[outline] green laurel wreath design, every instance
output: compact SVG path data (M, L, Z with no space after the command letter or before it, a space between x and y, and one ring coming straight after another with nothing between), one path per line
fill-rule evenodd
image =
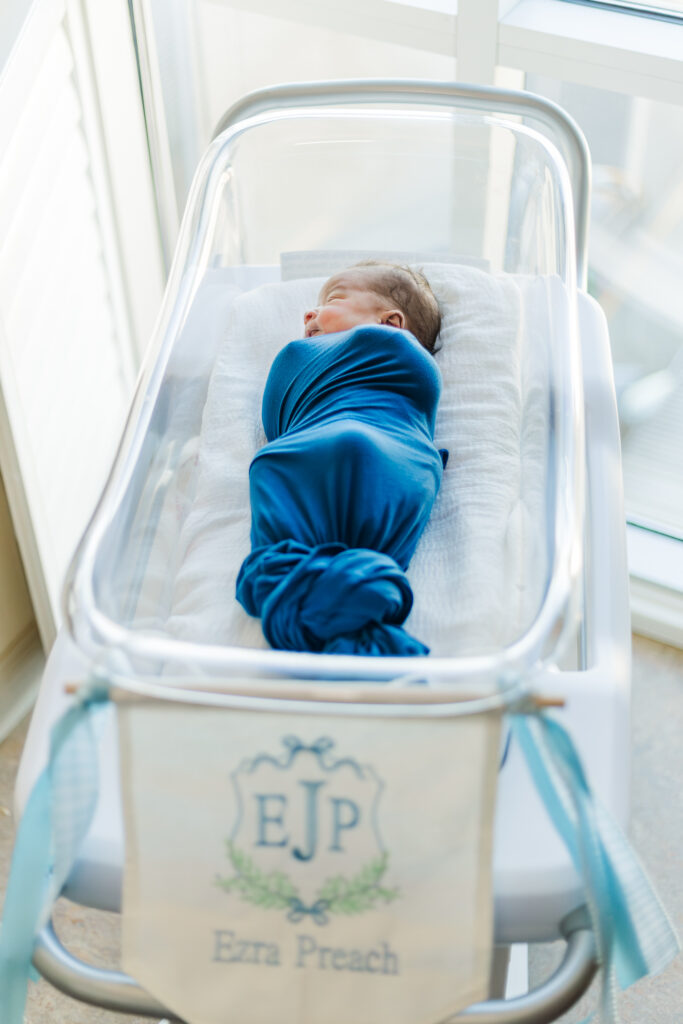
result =
M214 883L224 891L237 893L243 900L265 909L289 909L295 901L300 899L298 890L285 873L276 871L267 873L260 870L249 856L228 839L226 843L227 854L236 873L230 878L217 876ZM387 869L389 856L386 852L362 867L358 873L349 879L339 875L326 880L316 894L314 902L324 904L327 913L353 915L372 909L377 902L390 903L399 896L399 889L385 887L379 884Z
M236 872L235 876L228 878L217 876L216 885L228 892L235 891L246 901L266 909L287 909L298 895L298 891L287 876L282 872L263 873L254 863L252 859L231 841L227 841L226 845L229 858Z
M327 879L318 892L316 898L325 902L328 913L355 914L372 909L377 902L390 903L399 896L399 889L382 887L380 883L388 864L388 854L385 852L378 858L369 862L355 875L349 879L339 876Z

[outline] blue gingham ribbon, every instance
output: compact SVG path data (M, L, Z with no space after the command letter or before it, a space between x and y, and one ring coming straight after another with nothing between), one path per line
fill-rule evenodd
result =
M573 742L564 728L543 713L511 715L511 729L525 757L537 788L553 823L566 845L585 887L588 908L595 937L599 961L603 970L600 1010L604 1024L617 1024L616 983L623 989L644 976L659 973L676 955L680 949L678 938L644 871L625 837L591 792Z
M51 733L49 760L32 789L19 826L13 853L0 933L0 1019L3 1024L21 1024L25 1007L28 979L37 977L31 965L36 936L48 920L52 906L64 885L89 826L96 806L98 787L97 738L100 714L107 697L106 691L99 687L90 689L56 723Z

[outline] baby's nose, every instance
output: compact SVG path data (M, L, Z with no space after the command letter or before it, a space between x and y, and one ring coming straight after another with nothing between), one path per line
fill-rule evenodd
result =
M308 324L311 320L315 318L317 314L317 308L312 310L307 311L304 315L304 325Z

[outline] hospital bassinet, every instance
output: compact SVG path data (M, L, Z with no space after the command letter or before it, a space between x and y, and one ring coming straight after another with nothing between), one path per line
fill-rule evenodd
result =
M250 95L226 115L195 177L163 306L119 453L100 504L72 564L65 592L65 626L50 657L21 766L16 797L20 810L46 757L49 725L68 704L64 684L94 677L126 685L224 688L235 706L277 711L291 687L328 680L342 707L352 688L406 678L427 681L421 693L495 686L507 679L528 679L534 690L566 702L554 715L571 731L594 789L622 823L627 812L629 661L630 635L617 425L605 317L585 292L589 164L585 143L573 123L553 104L528 94L436 83L370 81L287 86ZM533 460L520 460L504 520L494 531L501 544L481 562L469 595L492 591L476 607L481 622L441 627L430 658L379 659L273 652L254 642L255 633L213 633L222 568L208 556L184 588L177 583L212 524L200 518L193 533L185 534L197 504L214 369L234 320L264 284L288 282L296 299L298 285L364 257L383 256L420 264L445 281L457 279L453 343L468 351L462 317L474 308L485 336L505 313L512 281L517 309L514 329L500 343L515 346L514 376L496 389L492 364L474 359L464 400L476 412L508 395L498 412L516 411L520 425L514 445L526 445L524 415L534 416ZM505 756L498 780L494 852L495 941L499 946L566 936L570 945L559 972L536 992L506 1003L499 992L456 1017L490 1022L551 1021L583 992L595 969L595 946L582 909L583 891L565 848L553 830L514 742ZM108 717L99 750L100 792L94 819L63 889L70 898L105 909L119 909L124 858L114 718ZM79 998L123 1011L162 1015L165 1009L130 978L81 964L60 946L49 924L38 939L34 963L49 980ZM463 537L441 532L433 571ZM250 354L249 341L224 372L235 380ZM453 438L447 474L459 472L459 440ZM500 569L512 576L496 605ZM304 709L315 714L315 692L307 689ZM449 593L466 584L446 575ZM477 549L476 530L463 541ZM456 518L470 515L456 500Z

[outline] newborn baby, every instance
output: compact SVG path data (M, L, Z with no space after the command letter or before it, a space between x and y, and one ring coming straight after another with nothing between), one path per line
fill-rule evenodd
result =
M260 616L267 641L278 649L381 655L426 654L428 649L400 628L412 607L412 592L404 572L426 524L441 481L442 460L432 441L442 378L432 356L440 325L438 304L425 278L411 269L383 263L363 263L331 277L322 288L319 306L304 315L305 338L286 345L273 362L263 396L263 422L268 441L250 465L251 553L244 561L237 582L237 597L249 614Z

